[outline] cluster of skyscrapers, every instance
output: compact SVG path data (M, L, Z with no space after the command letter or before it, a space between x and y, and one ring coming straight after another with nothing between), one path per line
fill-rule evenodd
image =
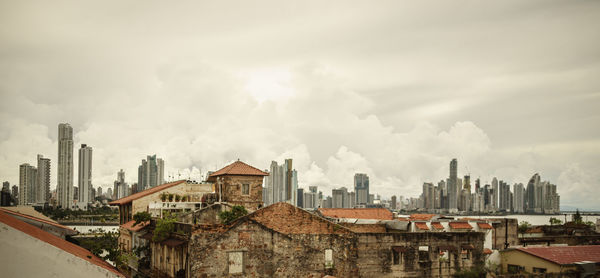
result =
M424 183L422 194L415 203L409 201L409 209L421 209L434 212L447 212L451 213L462 212L497 212L530 213L542 213L549 214L559 212L560 198L556 190L556 186L546 181L542 182L537 172L531 179L525 189L522 183L514 184L512 193L509 184L494 177L490 184L481 185L480 179L476 179L472 189L470 176L466 175L463 179L457 177L457 160L453 158L450 164L450 170L449 177L435 185L431 183Z
M267 206L279 202L286 202L293 205L297 204L299 199L298 194L298 182L297 171L293 168L292 159L286 159L282 165L278 165L277 161L272 161L270 167L269 176L266 176L264 181L263 198L264 205Z
M59 123L58 128L58 155L56 196L50 189L50 158L44 158L42 154L37 156L37 167L24 162L19 167L19 187L13 187L11 193L9 182L4 182L2 190L2 205L31 205L42 206L46 204L51 204L63 208L87 210L90 204L95 201L95 196L102 196L102 187L94 188L92 184L92 160L93 148L84 143L80 145L78 161L78 187L73 186L74 165L73 154L73 128L67 123ZM143 159L138 169L138 182L131 187L125 182L125 172L121 169L117 175L117 179L114 184L114 189L109 188L105 194L109 199L122 198L130 194L156 186L164 183L164 161L153 155Z

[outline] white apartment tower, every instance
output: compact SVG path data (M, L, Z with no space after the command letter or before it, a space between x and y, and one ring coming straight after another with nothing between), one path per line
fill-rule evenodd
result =
M37 169L29 164L25 163L20 165L19 170L19 192L18 201L19 205L26 205L30 204L35 203L36 198L36 194L35 190L37 181Z
M84 210L88 210L88 205L91 201L91 197L92 185L91 181L92 177L92 148L86 144L82 144L79 150L78 173L78 186L79 190L78 201L77 205L79 209Z
M58 127L58 151L57 192L58 206L64 209L72 207L74 195L73 190L73 131L71 126L67 123L61 123Z

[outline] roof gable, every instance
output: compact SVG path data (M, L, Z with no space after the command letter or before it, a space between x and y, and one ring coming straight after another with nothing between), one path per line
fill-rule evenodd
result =
M131 202L145 196L164 190L180 184L186 182L185 180L179 180L181 181L177 181L156 186L134 194L125 197L111 202L108 204L113 205L123 205Z
M352 232L349 229L334 223L289 204L283 202L279 202L249 214L247 218L255 221L268 228L280 233L287 234L347 234Z
M211 174L208 179L210 181L215 179L216 177L226 175L233 175L256 176L268 176L269 174L256 168L245 163L239 160L234 162Z

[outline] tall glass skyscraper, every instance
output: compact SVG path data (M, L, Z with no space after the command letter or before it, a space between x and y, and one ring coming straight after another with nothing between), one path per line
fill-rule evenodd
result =
M66 209L67 208L72 208L74 195L73 190L73 131L71 126L67 123L61 123L58 127L58 154L57 195L59 207Z

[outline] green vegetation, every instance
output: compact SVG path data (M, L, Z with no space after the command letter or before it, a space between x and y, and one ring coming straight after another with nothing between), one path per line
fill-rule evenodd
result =
M107 206L96 208L91 208L87 211L81 210L75 210L55 208L50 207L42 209L37 207L36 210L54 220L63 220L86 219L91 219L97 221L104 222L114 220L118 220L119 214L118 208L113 209Z
M118 266L123 264L123 257L120 252L118 246L118 236L119 236L117 232L105 232L101 229L96 230L97 235L92 238L80 239L78 240L78 244L91 252L95 255L105 260L109 260L113 262Z
M134 225L132 226L135 226L141 223L151 220L151 216L150 213L143 211L141 212L137 212L133 217L133 218L135 221Z
M519 223L518 227L518 231L522 236L523 237L525 232L531 227L531 224L526 221L523 221Z
M232 207L231 211L223 211L219 213L219 217L222 223L225 224L229 224L235 220L239 218L248 214L247 210L242 206L237 205Z
M581 224L583 223L583 219L578 209L577 209L575 214L573 215L572 220L574 222L577 224Z
M562 223L562 221L561 220L557 218L551 217L549 220L550 224L553 225L561 225Z
M479 266L476 266L469 269L460 270L454 273L452 276L456 278L474 278L485 277L486 275L486 270Z
M165 215L163 219L158 219L156 222L156 227L154 230L152 240L155 242L159 242L163 241L169 237L170 233L174 232L175 228L175 225L176 217L169 215Z

